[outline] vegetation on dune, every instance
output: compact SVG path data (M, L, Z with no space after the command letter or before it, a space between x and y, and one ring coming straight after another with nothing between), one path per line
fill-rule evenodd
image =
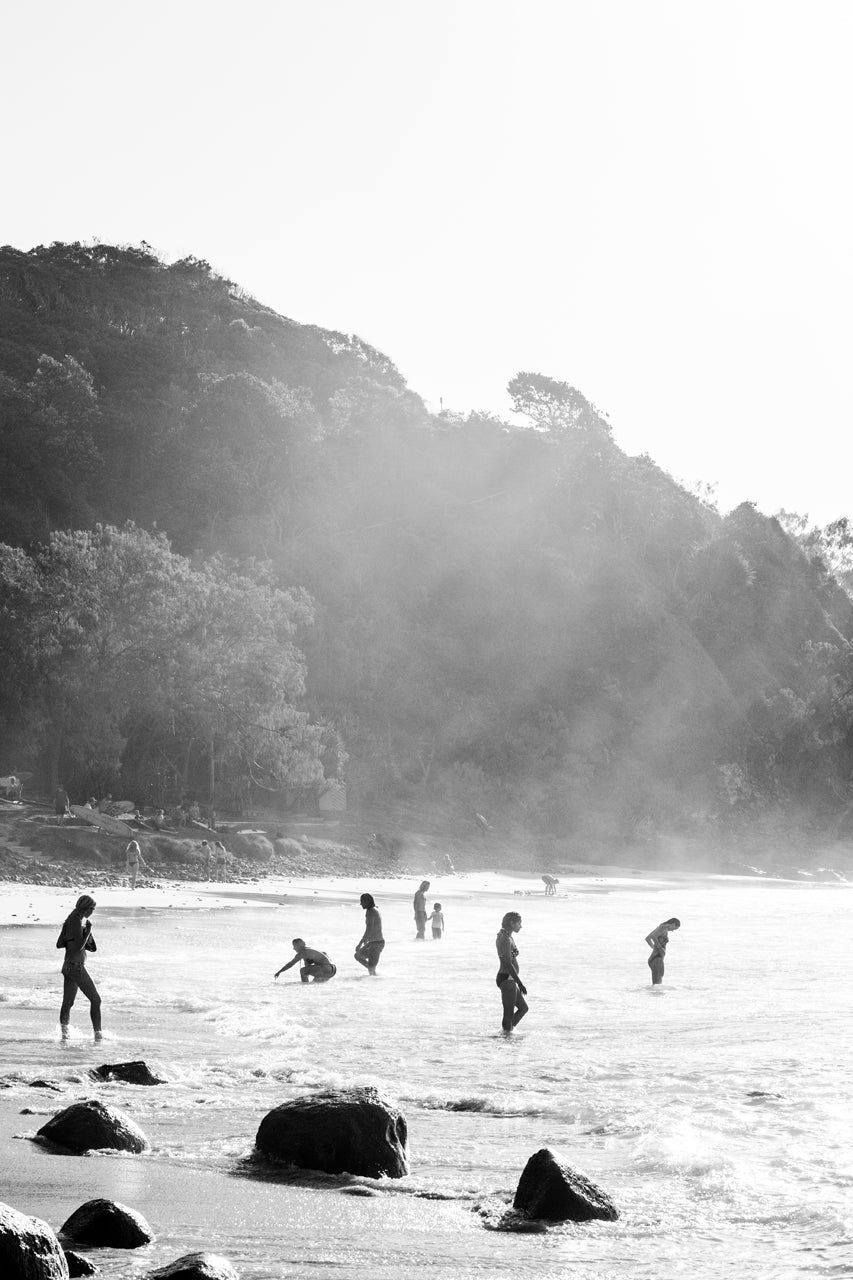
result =
M660 832L722 834L757 819L825 834L838 831L850 810L853 606L841 584L850 568L847 521L816 531L791 515L768 520L746 503L725 519L643 456L630 458L615 444L607 419L575 388L537 373L521 372L508 384L515 424L484 414L431 414L386 357L360 340L279 317L193 258L167 266L148 249L78 244L0 253L0 657L9 676L0 694L5 736L3 768L35 763L45 781L59 777L80 789L110 785L142 799L185 788L231 800L259 788L301 794L343 774L354 801L438 812L461 825L477 810L515 828L588 842L652 839Z

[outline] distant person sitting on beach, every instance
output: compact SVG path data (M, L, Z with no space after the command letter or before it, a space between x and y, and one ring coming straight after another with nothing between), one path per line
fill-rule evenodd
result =
M165 812L162 808L158 808L155 813L151 821L153 825L158 831L163 829L167 826L167 821Z
M431 926L431 930L433 939L441 939L444 933L445 925L441 903L436 902L430 915L429 919Z
M90 796L83 807L88 810L96 811L97 807L97 801L94 796Z
M496 977L496 983L500 989L503 1007L502 1030L508 1035L528 1011L528 1006L524 998L528 989L521 983L517 958L519 951L512 938L512 934L518 932L522 926L522 919L518 912L509 912L503 916L501 928L496 937L496 947L499 959L499 970Z
M98 803L97 807L99 812L109 814L112 808L113 802L111 793L107 793L107 795Z
M70 816L70 803L68 794L61 782L56 789L54 797L54 813L59 819L61 825L66 816Z
M366 968L369 974L375 976L378 963L385 946L382 930L381 916L371 894L363 893L360 897L360 904L365 911L365 930L355 950L354 957L359 964Z
M541 878L545 885L545 896L556 896L556 886L559 882L558 878L545 874Z
M61 971L64 979L63 998L60 1013L60 1023L62 1038L67 1040L69 1032L70 1012L79 989L88 998L95 1041L102 1040L101 1022L101 1000L96 987L86 968L86 952L95 952L97 948L92 934L90 917L96 906L95 901L88 895L81 895L71 913L66 917L56 943L57 949L65 948L65 958Z
M664 974L664 961L669 937L669 933L680 928L680 919L673 917L659 925L646 936L645 941L652 950L647 962L651 970L652 980L652 985L661 985Z
M280 968L273 976L277 979L279 975L301 962L300 976L302 983L313 982L326 982L336 975L337 969L325 952L309 947L302 938L294 938L291 943L296 954L294 958Z
M425 895L430 886L430 881L423 880L420 885L414 896L413 902L415 923L416 923L416 940L425 940L425 928L427 920L427 915Z
M130 878L130 889L135 890L140 864L147 870L151 870L143 859L138 841L132 839L127 846L126 851L126 872Z

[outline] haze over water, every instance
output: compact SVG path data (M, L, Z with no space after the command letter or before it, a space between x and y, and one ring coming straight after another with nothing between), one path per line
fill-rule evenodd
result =
M745 1275L753 1277L836 1276L853 1274L853 1128L849 1103L853 1073L853 993L849 979L849 889L845 886L710 882L588 882L585 892L564 879L557 899L545 899L539 881L475 874L434 882L427 901L444 903L447 938L415 944L409 882L265 883L262 895L288 892L282 906L253 902L241 889L227 911L96 911L98 953L90 964L104 999L106 1043L93 1047L85 1001L77 1000L70 1044L58 1043L59 964L54 925L4 928L0 1042L8 1088L0 1094L0 1168L7 1202L58 1227L84 1199L107 1194L142 1211L158 1237L146 1250L98 1259L108 1276L135 1276L191 1250L209 1248L229 1256L246 1280L309 1274L317 1280L356 1274L400 1280L417 1272L440 1278L525 1276L578 1278ZM343 1195L350 1179L292 1183L250 1178L239 1171L264 1113L292 1096L324 1087L366 1083L378 1085L400 1102L410 1124L411 1176L399 1182L370 1183L374 1196ZM610 1193L621 1211L619 1222L558 1226L541 1235L488 1232L474 1206L496 1194L509 1199L528 1156L547 1144ZM11 1136L34 1132L54 1109L94 1093L131 1113L154 1147L142 1157L62 1158ZM521 910L520 963L532 1010L512 1040L501 1038L494 941L502 914ZM375 980L350 959L364 922L356 899L363 888L375 893L389 939ZM294 970L272 982L296 934L330 953L340 972L327 986L303 987ZM161 1068L170 1083L153 1089L92 1085L84 1073L93 1065L142 1057ZM644 934L673 913L684 923L670 943L664 987L650 988ZM30 1087L36 1077L63 1084L61 1095Z

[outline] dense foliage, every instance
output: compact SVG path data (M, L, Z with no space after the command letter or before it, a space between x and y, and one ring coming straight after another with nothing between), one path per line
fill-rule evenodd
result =
M6 768L37 760L45 776L122 778L127 785L189 786L317 788L344 768L353 800L437 814L463 825L479 810L498 824L590 842L729 830L762 817L823 832L836 829L849 809L852 608L834 573L844 568L846 521L822 532L765 518L745 504L725 519L643 457L628 457L615 445L607 419L577 389L539 374L520 372L509 385L515 425L484 415L430 414L388 359L355 337L297 324L269 311L195 259L166 266L146 249L58 244L28 253L0 250L0 480L2 484L0 649L13 679L3 694Z

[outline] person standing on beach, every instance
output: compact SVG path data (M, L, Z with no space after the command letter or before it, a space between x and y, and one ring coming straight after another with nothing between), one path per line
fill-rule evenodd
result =
M65 958L61 971L64 979L63 998L60 1013L60 1023L62 1039L68 1039L70 1015L78 990L82 990L90 1003L90 1014L96 1043L102 1039L101 1018L101 999L94 983L86 968L86 952L95 952L97 948L92 934L90 917L96 906L95 902L88 894L79 896L74 909L65 919L56 944L57 949L65 948Z
M68 794L61 782L56 789L54 797L54 813L59 819L60 825L63 824L66 816L70 816L70 803Z
M651 970L652 980L652 985L658 985L662 984L664 973L664 961L669 937L669 933L680 928L680 919L673 917L659 925L646 936L645 941L652 950L647 962Z
M140 845L136 840L132 840L127 846L126 851L126 872L130 879L130 889L135 889L140 866L141 864L146 870L150 870L142 857Z
M292 945L296 955L275 973L274 979L301 961L300 978L303 983L312 982L326 982L336 975L337 969L325 952L309 947L302 938L293 938Z
M423 880L420 885L414 896L413 902L415 923L416 923L416 940L425 940L425 929L428 916L426 908L425 893L430 887L430 882L427 880Z
M365 911L365 932L356 947L354 957L357 962L367 969L369 975L375 976L378 963L386 942L383 937L381 916L371 894L363 893L360 897L360 904Z
M216 840L214 853L215 859L215 878L219 881L226 881L228 877L227 869L228 853L223 843Z
M509 912L503 916L501 928L496 937L496 947L499 959L499 968L496 978L496 983L500 990L503 1008L502 1029L505 1035L509 1034L528 1011L529 1007L524 998L528 992L520 979L518 963L518 949L512 938L512 934L518 932L522 926L522 919L518 912Z

